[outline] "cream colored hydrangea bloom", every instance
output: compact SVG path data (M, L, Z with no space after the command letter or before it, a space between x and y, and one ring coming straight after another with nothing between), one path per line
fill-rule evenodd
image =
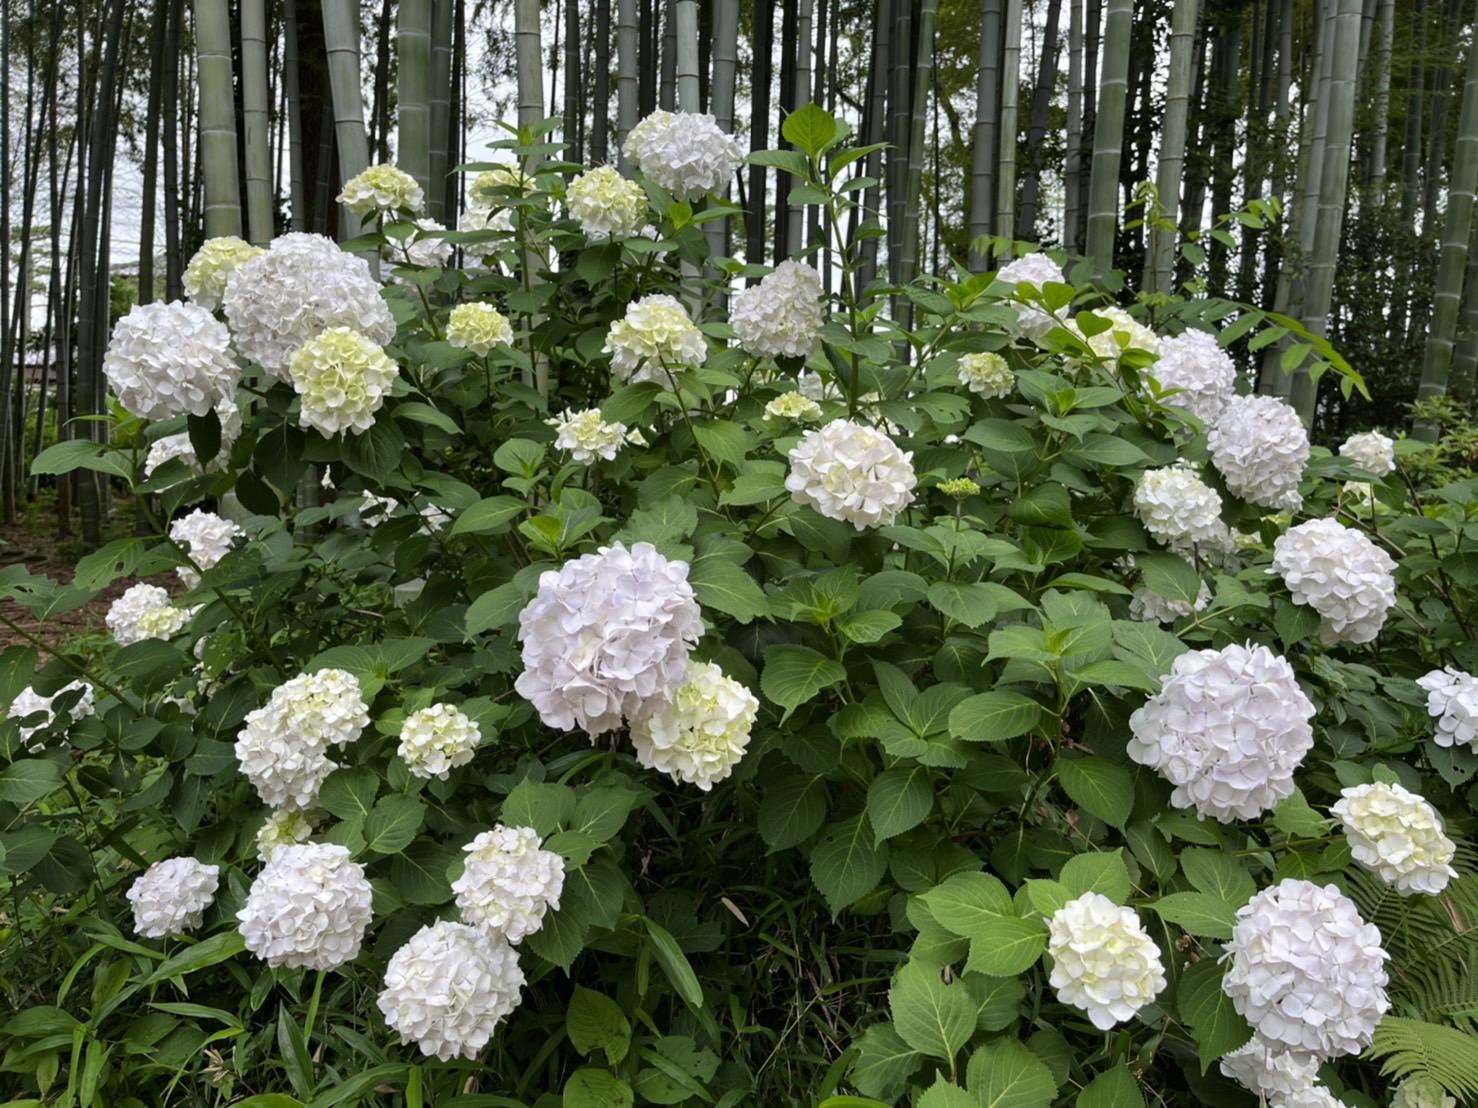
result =
M351 328L335 326L303 345L293 357L290 368L292 382L301 399L300 424L330 437L344 431L362 433L373 427L374 419L399 372L398 367L377 343Z
M961 382L973 392L987 398L1003 398L1011 394L1015 387L1015 375L1006 361L1000 354L992 352L978 352L964 354L960 359L958 372Z
M425 200L422 188L411 175L393 165L375 165L369 167L346 183L337 200L352 213L362 218L386 214L400 214L419 215L423 212Z
M706 792L716 783L728 777L745 752L760 703L747 687L723 674L719 666L711 663L695 663L690 669L689 681L677 690L672 699L645 718L632 722L630 733L639 763Z
M221 303L229 278L241 264L265 253L265 249L251 244L235 236L219 236L207 240L192 257L184 272L184 289L188 299L209 311L214 311Z
M480 356L486 356L494 346L511 346L514 337L511 325L505 316L490 305L479 303L460 304L451 311L446 335L449 345L470 350Z
M566 203L570 216L579 222L584 233L593 241L627 238L640 234L646 222L648 205L645 191L635 182L623 177L615 168L605 166L592 169L574 178L568 188Z

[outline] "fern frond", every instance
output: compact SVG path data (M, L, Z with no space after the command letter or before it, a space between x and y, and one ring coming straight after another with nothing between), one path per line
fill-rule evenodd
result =
M1437 1024L1387 1014L1376 1030L1372 1043L1363 1056L1372 1060L1384 1059L1381 1074L1398 1081L1413 1075L1423 1076L1435 1081L1463 1104L1478 1100L1478 1037Z

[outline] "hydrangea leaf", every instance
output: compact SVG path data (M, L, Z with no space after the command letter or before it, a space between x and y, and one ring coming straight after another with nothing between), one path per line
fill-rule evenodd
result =
M967 987L959 981L946 985L936 967L911 962L901 967L895 975L889 994L889 1007L898 1033L907 1044L925 1055L947 1061L953 1058L975 1031L978 1006Z
M1190 1027L1197 1044L1203 1074L1217 1059L1245 1044L1252 1036L1253 1030L1238 1012L1221 987L1226 968L1207 958L1192 965L1181 975L1176 998L1181 1016Z
M1032 1051L1019 1041L1004 1039L984 1045L971 1056L967 1069L967 1085L983 1108L1049 1108L1056 1096L1057 1086L1050 1070Z
M1132 778L1125 768L1104 758L1090 756L1076 759L1060 758L1056 764L1059 780L1068 796L1079 806L1092 815L1115 827L1123 829L1133 808L1134 794Z
M871 893L877 886L886 871L888 855L886 843L878 843L866 813L862 812L848 820L828 825L811 854L810 869L813 882L822 893L835 918L845 908Z
M1137 1081L1125 1066L1120 1065L1100 1074L1080 1093L1076 1102L1077 1108L1144 1108L1145 1100Z

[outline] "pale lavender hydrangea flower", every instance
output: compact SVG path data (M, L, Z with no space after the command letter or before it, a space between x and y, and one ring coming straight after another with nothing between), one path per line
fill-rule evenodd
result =
M1231 645L1222 649L1191 651L1176 658L1158 693L1130 716L1129 758L1156 771L1175 787L1171 803L1225 823L1259 817L1293 792L1293 773L1314 743L1310 722L1316 709L1299 688L1290 664L1263 646Z
M516 1009L525 978L518 963L516 952L505 940L476 927L439 920L420 929L391 957L377 1004L390 1029L398 1033L402 1044L414 1041L423 1054L446 1061L456 1057L475 1058L489 1042L499 1023Z
M352 861L347 847L334 844L303 843L276 848L253 884L237 917L246 948L273 967L331 970L356 958L372 916L372 890L361 865Z
M546 725L563 730L581 728L593 737L657 709L687 680L691 647L703 633L702 615L688 580L688 563L665 559L650 543L638 542L629 550L618 542L540 575L538 592L519 615L524 670L516 680L517 691L534 705Z
M1238 911L1232 938L1224 945L1231 964L1222 986L1236 1008L1267 1046L1323 1061L1359 1052L1371 1043L1374 1031L1388 1007L1386 959L1378 928L1362 919L1355 903L1332 884L1323 887L1291 877L1260 892Z

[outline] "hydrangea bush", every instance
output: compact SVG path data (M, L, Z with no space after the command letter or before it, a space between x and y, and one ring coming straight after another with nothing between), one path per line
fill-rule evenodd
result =
M1404 464L1419 445L1366 439L1337 454L1311 443L1285 403L1247 396L1226 349L1279 340L1360 382L1327 346L1247 307L1168 297L1124 309L1058 259L1028 252L991 273L859 288L870 223L853 221L863 154L826 112L808 106L784 121L789 149L750 156L796 177L831 249L767 270L711 254L707 226L735 215L719 198L741 159L710 119L658 113L627 139L636 176L556 162L540 128L498 144L517 164L475 164L477 208L458 230L425 231L404 176L376 166L342 200L380 223L353 244L288 234L259 255L220 243L203 253L188 333L230 335L187 366L168 344L184 314L134 318L109 356L150 421L127 450L70 442L39 457L38 473L95 468L132 492L157 529L86 556L67 586L7 568L2 594L44 618L115 588L106 637L46 657L24 644L0 653L0 876L0 979L17 1016L0 1029L4 1078L35 1099L67 1090L87 1104L440 1105L540 1108L683 1104L1051 1108L1184 1104L1434 1104L1478 1098L1470 984L1478 919L1467 790L1478 767L1477 496L1472 481L1425 489Z

